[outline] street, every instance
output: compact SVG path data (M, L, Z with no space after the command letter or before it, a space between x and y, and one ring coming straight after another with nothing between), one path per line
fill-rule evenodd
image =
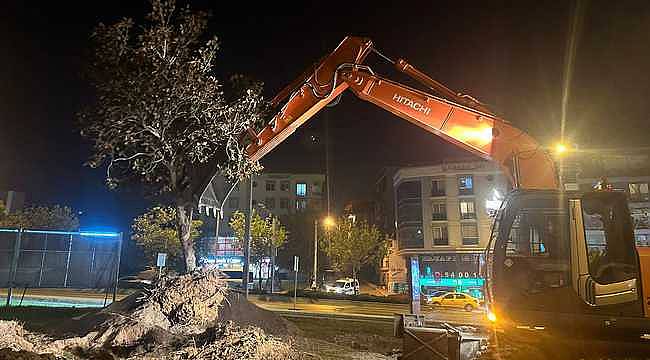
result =
M252 295L250 301L262 308L279 313L285 316L313 316L392 321L395 314L409 313L409 305L388 303L344 300L297 298L296 310L293 310L293 298L277 296L272 298L261 295ZM441 308L432 308L423 306L422 311L428 322L445 322L460 325L485 325L485 314L480 310L468 312L461 309Z

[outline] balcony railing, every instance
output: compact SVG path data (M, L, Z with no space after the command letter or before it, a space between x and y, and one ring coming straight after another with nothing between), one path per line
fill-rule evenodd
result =
M461 213L461 219L467 220L468 219L476 219L476 213L474 212L472 213Z
M447 214L445 213L433 213L432 216L432 220L437 221L443 221L447 220Z

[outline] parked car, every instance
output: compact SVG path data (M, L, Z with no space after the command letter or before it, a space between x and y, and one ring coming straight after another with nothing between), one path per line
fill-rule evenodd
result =
M334 282L334 284L329 285L325 285L326 292L331 293L346 295L358 295L360 290L359 284L358 280L350 278L345 278L343 279L339 279Z
M428 299L428 303L435 306L442 306L449 307L462 308L467 311L471 311L475 309L480 307L480 301L477 299L467 294L461 293L452 292L448 292L439 296L432 297Z
M450 292L446 290L437 290L439 291L434 291L423 295L423 298L427 304L430 304L431 303L430 299L432 298L436 298L444 295Z

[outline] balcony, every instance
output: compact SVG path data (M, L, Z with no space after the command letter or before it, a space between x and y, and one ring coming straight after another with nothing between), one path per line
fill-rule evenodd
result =
M433 189L432 188L430 197L442 197L446 196L445 190L443 189Z
M446 221L447 219L447 214L445 213L432 213L432 220L435 221Z
M472 220L476 219L476 213L474 212L472 213L461 213L461 219L464 220Z

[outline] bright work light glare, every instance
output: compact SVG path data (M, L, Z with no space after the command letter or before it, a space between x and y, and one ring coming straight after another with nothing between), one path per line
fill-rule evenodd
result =
M495 323L497 321L497 317L496 316L492 311L488 311L487 316L488 320L493 323Z
M557 143L555 147L555 151L556 153L561 155L567 152L568 150L567 146L566 145L562 143Z

